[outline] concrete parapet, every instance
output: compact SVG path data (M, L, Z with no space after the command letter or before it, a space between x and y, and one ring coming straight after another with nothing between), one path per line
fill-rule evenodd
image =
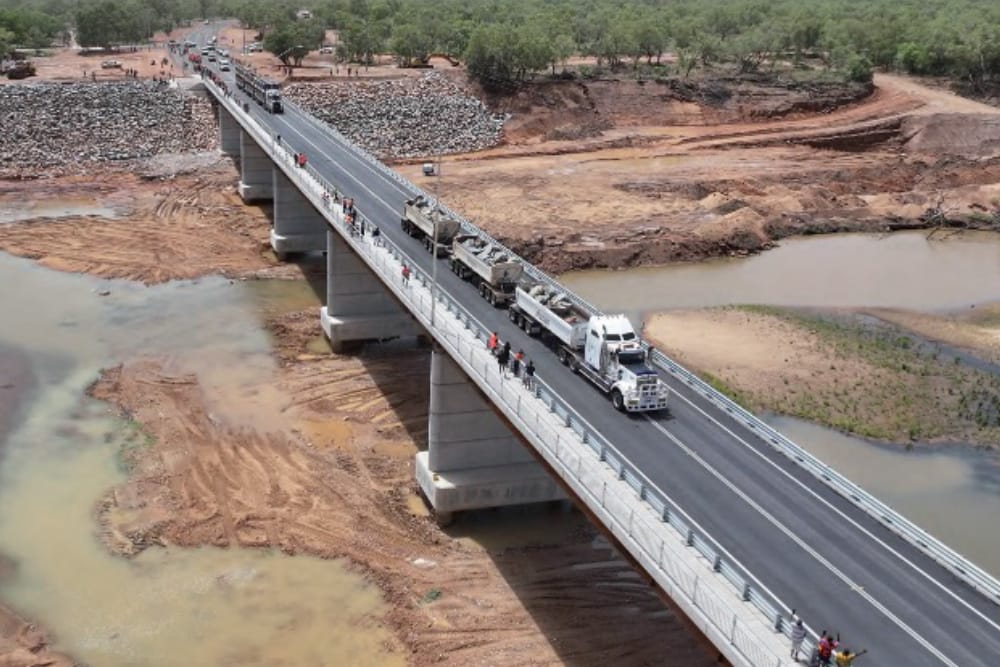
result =
M272 166L273 215L274 223L270 235L270 243L278 257L282 259L290 253L298 253L323 250L326 246L327 222L299 190L277 166Z
M380 281L337 233L328 230L326 234L327 260L327 278L326 305L321 310L321 325L334 350L340 351L345 343L368 340L375 340L417 335L420 329L411 315L402 308L385 288Z
M561 488L501 419L460 368L444 353L435 351L432 355L428 450L416 456L416 475L421 489L438 514L446 516L455 511L557 500L565 497Z
M241 179L239 185L239 192L244 202L272 200L273 196L273 164L270 158L249 134L241 129L240 134L240 167Z
M221 152L225 155L235 156L240 154L241 146L241 127L235 118L220 104L218 107L218 121L220 132L220 146Z

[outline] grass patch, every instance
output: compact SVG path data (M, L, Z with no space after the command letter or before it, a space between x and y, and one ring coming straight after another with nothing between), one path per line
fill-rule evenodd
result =
M116 454L117 465L122 472L129 474L134 470L137 462L138 453L142 450L151 447L155 442L155 437L148 433L142 423L130 417L120 419L120 429L122 433L121 443Z
M867 318L846 315L829 315L764 306L739 306L739 310L756 315L780 318L820 342L816 354L835 360L805 377L795 368L789 368L778 386L754 396L760 408L791 415L865 437L898 442L941 439L1000 444L1000 377L969 366L935 344L917 337L898 327ZM729 396L740 395L740 389L712 384Z

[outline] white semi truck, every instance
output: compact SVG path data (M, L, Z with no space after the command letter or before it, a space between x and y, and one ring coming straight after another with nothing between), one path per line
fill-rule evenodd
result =
M555 351L561 362L583 376L609 396L615 408L622 411L637 412L661 410L667 407L669 390L656 373L647 363L647 354L628 319L623 315L608 316L604 315L591 316L577 308L565 295L540 284L523 284L515 289L515 302L509 307L509 318L531 336L539 336Z
M523 265L504 248L473 234L463 234L455 237L452 244L452 255L449 261L450 269L462 278L473 283L486 301L497 307L505 307L514 301L516 287L523 274Z
M460 230L460 223L455 219L446 215L440 208L433 204L423 195L419 195L406 201L404 205L401 221L402 229L411 236L422 240L424 246L429 252L433 251L436 257L446 257L451 251L451 242ZM437 226L436 236L437 244L436 252L432 249L435 237L435 222Z

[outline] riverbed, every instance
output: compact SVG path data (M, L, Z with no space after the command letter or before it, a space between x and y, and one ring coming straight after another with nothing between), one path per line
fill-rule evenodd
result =
M21 405L7 416L6 437L0 427L0 554L13 563L12 573L0 581L0 597L19 612L42 623L55 639L54 647L90 664L115 665L239 664L244 665L313 664L403 665L403 655L387 650L393 639L378 621L386 609L379 591L341 563L267 550L153 547L133 559L112 556L98 539L94 505L104 492L125 480L122 448L148 446L140 427L104 403L84 396L102 367L136 355L166 356L180 368L196 373L221 396L238 396L244 378L273 372L269 339L259 316L262 305L275 300L308 303L314 298L305 283L238 282L215 277L151 287L53 272L0 253L0 299L10 317L0 318L0 346L10 368L26 363L27 369L4 379L4 396L17 396ZM256 405L249 399L233 410L249 420Z

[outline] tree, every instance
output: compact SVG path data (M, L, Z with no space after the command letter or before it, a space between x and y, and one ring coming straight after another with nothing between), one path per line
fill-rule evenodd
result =
M137 41L141 34L134 16L125 5L113 0L100 0L83 6L76 12L77 37L80 44L86 47L101 47L108 49L113 45Z
M411 67L415 65L426 65L434 46L431 35L415 24L403 24L395 27L390 44L390 51L396 55L401 67Z
M15 45L14 39L15 37L14 33L6 28L0 26L0 60L12 52Z
M551 43L551 64L553 76L555 73L556 64L561 64L565 72L566 62L577 50L577 46L573 39L570 35L562 33L557 35Z
M263 48L278 57L285 65L300 66L302 61L311 49L318 47L322 42L325 32L321 24L315 20L293 20L283 22L273 29L265 38L263 42Z

